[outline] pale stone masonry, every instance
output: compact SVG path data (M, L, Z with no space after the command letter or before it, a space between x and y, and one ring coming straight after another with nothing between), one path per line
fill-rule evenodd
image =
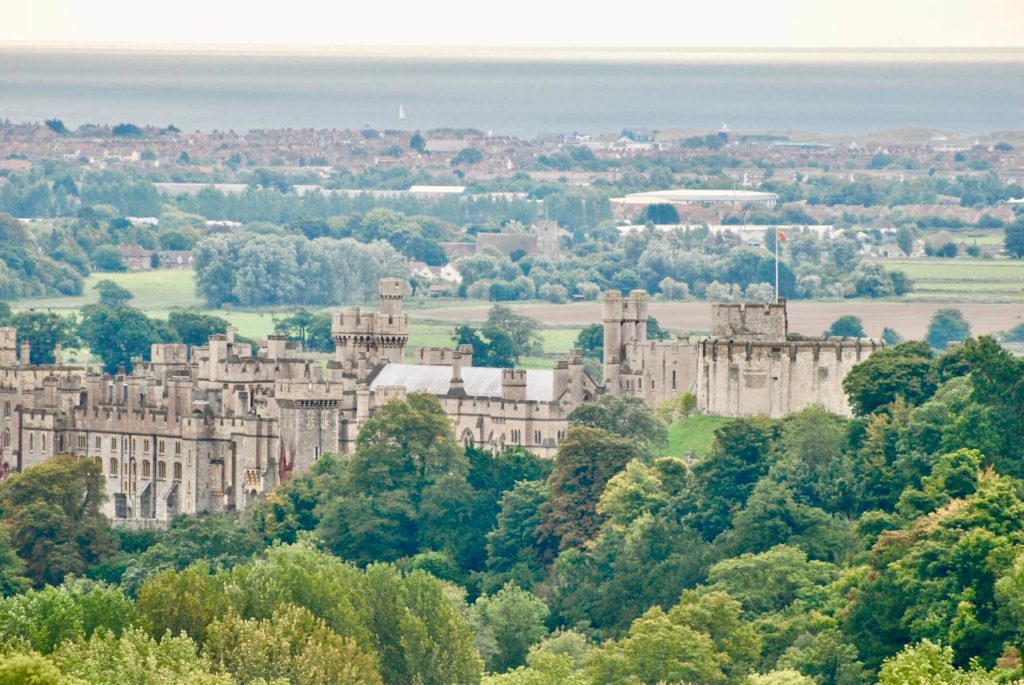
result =
M131 374L100 375L82 366L63 364L58 348L54 365L30 365L28 343L18 346L14 328L0 328L0 458L13 470L23 470L57 454L95 460L102 470L108 497L104 511L117 526L163 527L176 515L243 510L293 473L306 472L322 455L353 452L360 427L385 403L418 391L436 396L448 416L454 437L465 445L492 451L517 445L545 457L553 457L567 429L570 412L604 393L641 398L651 406L689 391L696 396L698 411L729 416L781 416L816 403L844 416L851 414L840 385L848 369L882 345L878 340L806 339L788 334L785 304L713 306L713 333L704 339L682 336L670 341L647 341L648 298L645 291L604 294L604 386L599 385L584 372L582 354L573 349L550 369L504 369L475 367L472 347L416 349L407 362L408 316L403 310L405 281L382 278L378 311L354 308L331 317L335 356L325 366L280 335L268 336L255 354L230 331L192 349L180 344L153 345L150 362L138 362Z
M768 416L776 419L816 404L841 416L853 415L842 387L842 380L852 367L885 344L880 340L865 338L809 338L789 333L786 303L712 305L712 335L699 338L683 336L671 341L647 341L646 334L648 311L646 291L638 290L623 298L619 290L605 293L603 306L605 391L612 394L642 398L651 406L688 392L695 396L697 412L732 417Z

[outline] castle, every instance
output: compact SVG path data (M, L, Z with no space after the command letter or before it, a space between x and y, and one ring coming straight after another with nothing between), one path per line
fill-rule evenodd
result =
M152 345L150 362L139 362L130 374L99 375L82 366L63 364L59 348L53 365L30 365L28 343L18 349L16 330L0 327L0 464L19 471L60 453L96 460L104 475L108 497L105 512L116 525L135 528L164 526L176 515L242 510L290 475L307 470L323 454L353 452L359 429L380 405L413 392L429 393L439 400L452 424L453 434L463 445L495 450L518 445L546 458L554 455L574 409L604 393L641 398L650 405L691 391L701 412L731 416L782 416L817 402L838 414L850 414L840 383L847 370L882 344L872 340L806 340L788 334L785 305L715 305L713 335L697 340L647 341L647 294L636 290L626 297L612 290L604 298L604 385L597 384L583 369L582 355L575 349L548 370L474 367L472 347L415 349L407 360L408 316L402 311L406 284L401 279L381 279L378 311L355 308L332 315L335 356L324 367L283 336L269 336L255 355L247 344L237 344L233 333L212 336L206 346Z
M649 406L692 392L698 413L738 417L764 416L779 418L816 404L835 414L852 416L841 382L850 369L885 344L880 340L864 338L809 338L789 333L786 301L764 304L712 304L712 334L697 339L685 335L670 341L647 341L648 295L644 290L633 290L627 298L615 290L606 292L603 299L604 391L612 394L642 398Z

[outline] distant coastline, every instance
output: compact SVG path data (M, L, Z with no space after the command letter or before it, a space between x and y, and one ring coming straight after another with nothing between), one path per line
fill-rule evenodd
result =
M286 45L230 43L218 44L82 43L32 43L0 42L0 53L78 53L194 55L282 56L313 57L320 56L383 59L405 59L414 58L432 60L468 59L524 61L577 61L607 63L718 61L759 61L780 62L803 61L810 55L830 61L869 62L895 59L920 62L953 62L974 61L997 62L1024 62L1024 47L911 47L889 48L867 47L763 47L681 48L664 46L620 47L587 46L583 47L489 46L381 45Z
M60 118L67 126L123 122L159 126L174 124L184 130L324 129L399 128L405 129L468 128L525 138L562 133L602 134L632 128L715 131L725 122L735 131L812 131L833 136L912 127L977 135L1020 128L1024 102L1024 49L780 50L535 49L362 47L244 51L240 46L62 46L0 45L0 118L18 123ZM408 116L401 123L396 116L401 103Z

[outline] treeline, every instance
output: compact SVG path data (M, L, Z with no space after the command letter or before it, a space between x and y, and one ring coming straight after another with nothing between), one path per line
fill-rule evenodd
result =
M30 346L30 361L34 364L53 364L58 343L68 353L83 345L101 359L104 372L115 373L121 366L130 373L136 360L149 360L153 343L183 343L194 346L207 344L210 335L225 333L229 324L225 319L196 311L181 309L171 311L166 320L151 318L142 311L127 304L132 297L130 292L108 280L98 282L96 288L100 294L99 302L81 307L80 315L62 315L54 312L30 310L14 313L6 303L0 303L0 325L17 328L17 343L29 342ZM288 332L293 324L293 316L279 322L283 331ZM236 335L237 342L253 345L253 342Z
M1024 365L985 337L938 356L918 342L875 352L844 383L858 415L851 421L812 407L782 420L738 419L720 427L710 453L694 462L659 455L666 427L638 400L607 397L576 410L554 461L541 460L517 448L495 455L459 445L437 400L420 394L384 405L363 427L353 456L321 458L310 473L292 477L235 523L225 517L182 518L166 534L110 532L97 512L103 477L93 462L58 459L9 479L0 489L5 551L0 557L0 585L10 597L0 604L0 631L10 663L51 666L92 683L141 668L142 654L175 653L160 665L245 682L279 677L288 682L487 683L491 685L690 682L734 684L1001 683L1024 677L1021 655L1024 589ZM357 670L337 675L340 663Z
M381 241L364 244L350 238L339 239L321 238L310 240L302 236L266 234L242 231L204 238L195 248L194 263L197 293L213 307L228 303L252 306L281 304L326 305L372 301L377 294L379 279L386 276L407 277L408 261L389 244Z

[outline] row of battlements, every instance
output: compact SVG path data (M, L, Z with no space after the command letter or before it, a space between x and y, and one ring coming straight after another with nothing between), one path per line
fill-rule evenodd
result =
M705 358L717 359L723 350L728 359L732 359L740 349L748 361L756 354L762 354L766 350L770 353L782 354L786 352L792 361L802 354L811 354L816 361L822 353L833 354L840 360L848 353L852 353L858 361L865 352L869 354L886 346L882 340L867 338L822 338L780 341L763 341L726 339L707 337L697 342L700 355Z

